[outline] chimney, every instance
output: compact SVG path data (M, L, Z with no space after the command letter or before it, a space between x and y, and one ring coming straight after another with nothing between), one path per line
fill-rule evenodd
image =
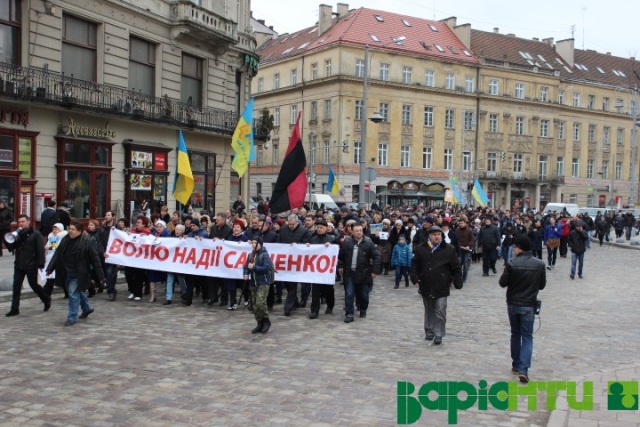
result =
M549 45L549 46L553 47L554 38L552 37L548 38L544 38L541 40Z
M494 33L499 34L499 29L498 27L494 27L493 30Z
M513 33L508 33L507 36L510 37L515 37L515 34Z
M323 4L322 3L319 7L318 35L320 35L327 31L331 27L332 17L332 6Z
M556 51L564 61L568 64L570 68L574 66L574 40L572 37L571 39L561 40L556 43Z
M257 20L260 24L265 25L265 20L263 19L259 19Z
M338 18L343 18L348 13L349 9L349 5L346 3L339 3L338 2L337 7Z
M533 37L532 40L535 41L540 41L539 38L535 37Z
M635 57L630 57L631 62L632 61L635 61Z

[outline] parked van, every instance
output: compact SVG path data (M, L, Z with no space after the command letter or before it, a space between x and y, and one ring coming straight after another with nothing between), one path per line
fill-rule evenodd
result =
M543 210L545 213L549 211L559 213L563 212L565 209L571 216L575 216L581 211L577 204L565 203L548 203Z
M332 197L326 194L307 194L305 197L305 205L309 204L309 210L315 211L322 208L323 210L330 209L336 211L340 209L332 198Z

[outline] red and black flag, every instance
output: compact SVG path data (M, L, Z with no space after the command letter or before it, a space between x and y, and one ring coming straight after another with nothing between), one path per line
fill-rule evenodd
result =
M298 115L295 126L290 137L289 144L275 186L270 203L270 210L272 214L278 214L303 205L307 190L306 169L306 157L300 136L299 123L301 114Z

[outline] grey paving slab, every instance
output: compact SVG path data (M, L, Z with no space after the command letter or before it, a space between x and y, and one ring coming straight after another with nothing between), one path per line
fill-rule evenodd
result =
M481 277L481 267L473 263L468 284L449 299L447 335L439 348L424 340L422 325L423 306L415 287L393 290L392 276L383 276L376 281L367 318L346 325L342 320L342 286L338 284L335 314L308 320L308 308L296 311L292 317L283 317L281 305L272 314L273 327L267 335L252 335L253 317L244 307L236 312L197 303L189 307L126 300L124 291L113 304L103 294L93 299L96 312L73 327L63 327L67 303L56 293L51 311L45 314L38 299L23 299L19 317L0 319L0 424L27 426L165 426L238 426L257 425L282 426L387 426L396 425L396 382L406 380L418 385L431 381L499 382L515 380L510 372L509 329L503 290L497 285L497 276ZM610 377L638 381L637 350L640 346L638 300L639 252L606 245L592 248L586 254L585 280L569 279L569 259L560 259L555 270L548 273L548 288L540 294L544 302L541 323L537 319L531 380L569 380L582 377L604 386ZM603 419L595 419L585 411L570 411L565 405L552 413L545 410L546 398L540 394L541 410L529 412L523 399L515 412L476 408L459 412L458 426L569 426L580 422L619 423L633 427L633 415L599 411ZM447 426L447 412L423 410L418 425ZM8 312L9 302L1 302L0 309Z

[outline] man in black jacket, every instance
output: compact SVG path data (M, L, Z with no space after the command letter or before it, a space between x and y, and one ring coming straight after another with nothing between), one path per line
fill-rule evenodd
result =
M529 379L528 374L531 363L533 348L533 331L537 297L539 291L546 287L546 276L545 263L531 254L531 241L527 236L518 235L515 240L514 257L507 263L499 281L500 286L507 288L506 297L508 308L508 312L511 329L511 345L512 373L518 375L521 382L528 383Z
M381 270L381 257L380 252L377 247L370 238L364 236L362 225L356 224L352 226L351 236L345 237L340 250L339 257L339 270L342 277L345 290L345 323L350 323L354 321L354 296L358 295L360 314L361 318L365 318L369 303L369 298L370 286Z
M279 236L279 243L300 244L309 242L309 235L308 231L300 222L296 214L292 213L287 217L287 225L281 228ZM299 305L297 294L298 283L293 282L284 282L287 290L287 296L284 305L284 312L285 316L290 316L292 311L296 309Z
M8 317L19 315L19 309L21 292L24 279L26 275L30 288L36 293L43 303L45 312L49 310L51 306L51 298L47 296L44 290L38 283L38 268L44 268L45 260L44 244L42 236L40 232L32 228L30 218L23 214L18 217L18 226L20 230L16 239L13 243L5 242L8 250L15 251L14 272L12 303L10 311L5 315Z
M335 301L334 285L317 284L313 283L311 291L311 311L309 317L311 319L317 319L319 311L321 295L326 299L327 307L325 314L332 314ZM315 221L315 230L311 236L308 244L323 244L326 248L331 244L335 243L335 236L327 233L328 223L323 219L319 219Z
M220 300L219 306L226 306L228 303L228 292L225 287L223 278L219 277L207 277L206 281L207 285L209 298L207 302L208 305L213 305ZM224 212L218 212L212 225L209 230L209 237L214 240L226 240L233 232L232 228L226 223L226 217Z
M578 264L578 275L581 280L583 277L583 273L584 255L586 251L586 243L589 238L588 234L584 229L584 223L578 220L575 224L575 229L570 232L568 238L568 245L572 252L572 257L570 277L571 279L575 279L576 268L576 264Z
M478 234L478 245L482 247L483 269L483 276L488 276L490 267L494 274L498 274L495 266L497 258L497 252L501 243L500 231L493 223L491 217L487 216L484 220L484 224L481 228Z
M40 220L40 232L43 236L46 239L53 230L53 226L56 222L55 223L56 211L56 200L50 200L47 204L47 208L43 210Z
M425 310L424 319L425 340L434 340L434 345L440 345L446 331L446 318L447 298L450 294L450 289L452 282L456 289L461 289L463 285L462 280L462 271L458 255L455 248L443 240L442 229L438 226L432 226L429 230L428 241L416 247L410 273L412 284L418 284Z

